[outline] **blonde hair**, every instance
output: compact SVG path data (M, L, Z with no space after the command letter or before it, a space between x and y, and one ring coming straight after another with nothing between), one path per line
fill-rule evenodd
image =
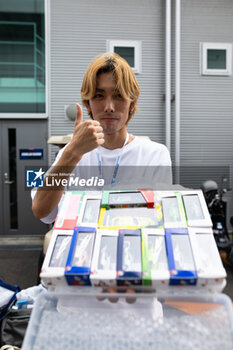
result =
M117 54L109 52L111 53L105 53L97 56L89 66L84 76L82 85L81 90L82 103L89 111L89 100L95 96L96 92L97 79L100 74L112 72L116 80L116 88L122 96L125 99L131 102L131 107L129 113L127 124L137 110L137 102L139 95L140 91L139 86L134 73L132 69L127 62L127 61ZM90 110L88 114L92 117Z

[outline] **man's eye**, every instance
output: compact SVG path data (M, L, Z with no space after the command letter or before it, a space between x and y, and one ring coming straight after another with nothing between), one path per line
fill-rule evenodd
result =
M118 93L114 96L116 96L116 98L122 99L123 98L121 94L119 93Z
M101 98L104 96L102 94L98 93L96 94L95 94L94 98L98 98L96 99Z

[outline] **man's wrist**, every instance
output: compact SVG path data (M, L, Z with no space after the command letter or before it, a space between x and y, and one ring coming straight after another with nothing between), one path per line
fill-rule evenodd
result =
M62 163L61 166L73 167L73 170L77 164L81 159L82 158L82 154L81 154L76 150L74 151L70 143L64 150L64 151L60 159Z

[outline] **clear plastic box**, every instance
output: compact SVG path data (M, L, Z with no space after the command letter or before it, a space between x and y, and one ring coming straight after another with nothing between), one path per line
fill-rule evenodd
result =
M233 350L233 312L231 299L224 294L193 295L188 293L178 296L174 293L157 299L152 294L137 294L136 302L130 303L125 301L126 294L111 294L111 298L118 297L118 302L112 303L107 299L101 301L96 298L104 294L77 295L77 291L72 288L64 294L43 293L37 300L33 310L23 345L21 350L77 349L81 350L128 349L144 349L169 350L182 349L189 350L194 349ZM129 302L136 295L128 294Z

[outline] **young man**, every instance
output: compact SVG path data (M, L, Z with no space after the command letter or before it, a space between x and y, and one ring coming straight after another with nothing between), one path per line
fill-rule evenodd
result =
M68 179L73 170L81 166L98 166L101 175L103 167L110 165L114 167L112 175L111 184L117 181L118 170L119 166L138 166L171 167L171 162L169 152L165 146L154 142L136 137L127 133L127 126L137 109L137 103L139 95L139 87L135 76L131 68L125 60L118 55L113 53L106 53L97 57L88 68L83 80L81 91L82 103L87 109L92 120L84 121L81 107L77 103L77 113L72 140L65 148L60 151L53 166L46 176L50 173L62 173L61 178ZM61 186L53 191L44 188L37 191L32 206L33 213L38 218L47 223L52 223L56 217L59 203L65 187ZM163 176L160 176L159 182L163 182ZM168 181L171 183L171 176Z

